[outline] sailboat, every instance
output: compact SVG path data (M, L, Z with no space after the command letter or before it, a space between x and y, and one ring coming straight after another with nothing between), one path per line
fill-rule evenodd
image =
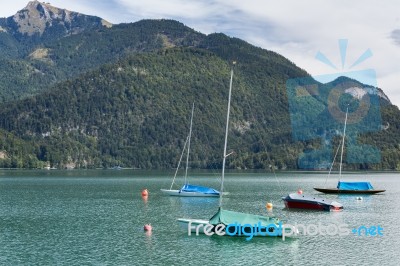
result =
M171 184L170 189L161 189L161 192L167 195L173 196L190 197L218 197L220 194L220 192L212 188L201 186L189 184L187 180L190 150L190 145L192 130L193 121L194 107L194 102L192 108L189 134L187 138L182 152L180 158L173 180ZM186 163L184 180L184 184L181 189L177 190L172 189L175 181L176 176L180 167L182 159L187 144Z
M343 155L345 139L347 122L348 114L348 106L347 106L342 140L341 141L341 154L339 168L339 180L336 188L313 188L316 190L323 193L338 194L374 194L384 192L387 190L379 189L374 189L370 182L345 182L341 181L342 173L342 169ZM333 160L331 167L330 171L331 171L334 163Z
M232 87L233 77L233 66L231 72L229 91L225 135L222 169L221 183L219 199L219 205L218 210L215 215L208 220L202 219L179 218L178 223L189 232L206 233L210 231L221 232L221 229L223 234L231 236L236 235L245 235L250 232L253 233L255 228L248 228L255 225L259 225L258 229L263 228L258 231L258 235L266 236L275 236L279 235L279 226L280 220L274 217L269 217L227 210L222 208L226 159L231 153L227 154L227 144L229 125L230 107ZM239 225L245 226L238 229Z

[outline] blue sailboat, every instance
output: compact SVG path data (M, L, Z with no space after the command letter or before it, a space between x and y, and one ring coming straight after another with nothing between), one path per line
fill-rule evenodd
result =
M341 153L339 171L339 180L336 188L314 188L315 190L323 193L334 194L374 194L384 192L387 190L381 189L374 189L370 182L345 182L341 181L342 173L342 166L344 146L345 141L346 129L348 114L348 108L347 106L343 133L343 137L341 141ZM332 161L331 171L333 166L333 162Z
M193 103L190 123L190 127L189 134L186 140L176 171L173 180L169 189L161 189L162 193L170 196L191 197L219 197L220 193L218 190L208 187L196 185L189 184L187 179L188 173L188 169L190 150L190 145L192 130L193 119L194 109L194 103ZM181 160L182 162L183 155L186 149L187 144L186 163L184 181L184 185L179 189L172 189L173 185L174 185L176 176L180 166Z
M332 194L374 194L379 193L387 191L383 189L374 189L370 182L348 182L338 181L338 184L336 188L313 188L316 190L323 193Z

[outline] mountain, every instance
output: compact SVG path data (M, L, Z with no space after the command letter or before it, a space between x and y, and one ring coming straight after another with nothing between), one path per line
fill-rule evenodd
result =
M173 48L153 53L142 53L120 61L116 64L108 64L77 79L59 84L51 90L34 97L2 105L0 126L9 132L35 143L38 158L43 161L50 161L53 166L62 167L72 161L79 167L96 167L118 165L140 168L160 168L173 167L182 148L187 132L187 120L191 103L195 100L196 108L193 141L193 152L197 167L216 167L215 163L219 163L220 151L214 147L222 146L224 117L227 95L229 63L212 52L197 48ZM282 104L277 112L266 107L284 98L278 83L288 75L280 72L278 68L267 70L271 76L263 76L263 68L256 72L249 70L253 66L243 63L237 70L237 81L242 84L235 89L234 101L248 103L244 106L233 104L232 119L236 135L230 142L239 147L246 142L251 142L254 149L263 150L262 143L257 134L263 130L275 133L270 138L281 139L280 134L285 135L281 142L287 142L289 118ZM255 87L249 91L249 82L271 85L277 91L267 94L265 88ZM271 54L272 59L283 60L283 64L293 65L279 55ZM293 69L292 75L304 75L304 71ZM267 121L271 120L273 115L279 122L272 126ZM256 120L264 120L263 125L255 126ZM237 167L242 167L242 158L238 158ZM249 154L247 143L242 149ZM257 103L263 111L255 109ZM243 42L231 39L231 43ZM257 162L259 168L263 162ZM242 73L253 73L251 76Z
M12 35L20 41L35 42L54 39L80 33L84 31L98 29L102 27L112 27L112 24L98 17L85 15L79 13L57 8L52 6L48 3L36 1L31 1L25 8L17 12L14 16L3 19L0 20L0 31L8 33Z
M112 27L112 24L98 17L85 15L54 7L47 3L36 1L31 1L25 8L19 11L13 16L6 18L0 18L0 48L2 52L0 54L0 101L7 101L17 99L37 93L44 88L61 80L65 80L73 75L69 75L68 70L58 67L57 60L53 60L51 56L58 56L45 44L54 42L82 33L90 32Z
M131 54L135 53L155 51L159 49L177 46L195 46L205 35L197 32L175 21L166 20L156 21L143 21L131 24L112 25L99 18L55 8L49 5L35 1L29 3L27 7L12 17L5 19L0 19L0 24L3 30L0 34L0 48L3 48L0 57L0 101L5 102L22 98L36 94L61 81L77 77L84 72L93 70L106 63L114 62ZM29 23L20 22L21 26L17 26L15 20L21 16L33 22L41 21L26 28ZM42 20L48 20L47 25L43 26Z
M170 168L176 165L187 135L191 103L195 102L191 166L205 168L220 167L230 69L232 60L238 61L235 71L231 130L229 148L235 152L228 160L229 168L267 168L272 164L281 169L295 169L299 167L297 159L305 149L319 149L318 139L296 140L292 138L293 128L291 119L290 96L287 92L287 81L306 78L313 85L323 88L332 88L345 81L341 78L329 84L318 84L308 73L277 53L256 47L242 40L217 33L205 35L172 20L145 20L134 23L108 26L102 19L60 9L35 1L17 14L21 21L18 27L12 24L15 16L1 20L0 45L7 48L0 56L0 94L3 100L0 116L0 166L34 168L49 164L58 168L70 167L83 168L120 166L140 168ZM382 90L370 90L378 92L384 130L372 132L366 131L360 136L360 141L378 147L382 152L382 163L346 165L348 169L394 169L400 165L399 109L391 104ZM317 97L313 97L314 109L310 108L305 118L310 118L317 108L326 108L326 104ZM354 92L366 85L346 79ZM45 27L34 19L39 16L49 20ZM332 145L337 145L337 138L332 138ZM29 27L22 29L27 22L32 23ZM68 24L69 19L76 22Z

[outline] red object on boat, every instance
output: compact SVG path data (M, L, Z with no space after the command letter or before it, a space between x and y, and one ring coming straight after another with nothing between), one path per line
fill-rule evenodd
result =
M141 195L144 196L148 196L148 191L149 190L145 189L143 191L142 189Z
M144 231L152 231L152 227L151 224L148 224L144 225Z

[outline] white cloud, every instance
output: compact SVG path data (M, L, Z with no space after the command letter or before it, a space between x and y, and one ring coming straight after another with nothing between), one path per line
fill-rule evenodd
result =
M359 1L337 0L307 0L303 1L293 0L276 1L268 0L171 0L167 1L159 0L100 0L96 1L84 0L71 0L67 1L53 0L52 5L87 14L99 16L113 23L130 22L148 18L169 18L178 20L195 29L204 33L223 32L229 35L241 38L255 45L280 53L313 75L327 74L336 71L315 59L315 55L319 51L325 54L335 65L339 66L339 71L349 71L349 67L365 50L370 49L374 55L352 70L360 70L368 68L376 69L377 77L377 85L382 88L395 105L400 106L400 87L397 80L400 58L400 16L398 12L400 3L394 0L381 1L375 0ZM4 17L11 15L26 5L27 1L15 0L8 0L8 4L3 3L0 15ZM349 39L345 67L341 69L341 62L337 41L344 38Z
M399 46L394 45L400 40L400 31L394 31L400 28L400 22L398 12L400 5L397 1L349 1L345 0L333 1L327 1L311 0L307 1L289 0L279 2L275 1L249 0L180 1L181 0L168 1L168 4L156 4L165 2L154 0L144 3L126 0L118 0L120 4L134 13L135 17L172 18L182 21L187 25L205 33L220 32L244 39L253 44L282 54L313 75L321 75L340 71L344 72L367 69L374 69L377 74L377 85L382 88L395 105L400 106L399 94L400 90L396 77L400 60ZM346 59L344 67L342 67L338 44L338 39L348 39ZM334 64L338 66L338 70L333 69L316 60L315 56L319 51L325 54ZM368 49L372 50L373 56L353 68L348 67Z

